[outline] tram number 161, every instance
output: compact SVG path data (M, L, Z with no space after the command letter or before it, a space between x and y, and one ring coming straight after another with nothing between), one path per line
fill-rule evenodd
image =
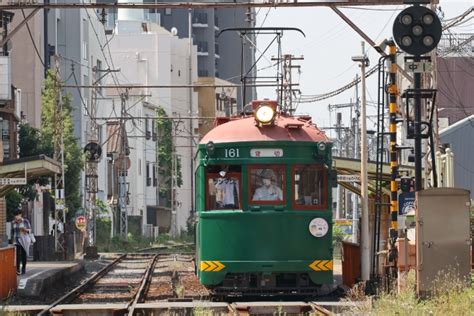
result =
M225 151L225 158L236 158L240 157L240 153L238 148L226 148Z

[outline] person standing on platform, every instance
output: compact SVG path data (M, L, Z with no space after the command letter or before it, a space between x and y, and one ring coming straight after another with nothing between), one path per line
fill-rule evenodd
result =
M30 238L31 227L30 223L27 219L22 217L22 210L17 210L14 214L14 219L11 226L11 234L12 242L16 247L16 264L17 274L20 275L20 262L22 266L21 270L21 274L25 274L26 272L27 257L31 243L31 236Z

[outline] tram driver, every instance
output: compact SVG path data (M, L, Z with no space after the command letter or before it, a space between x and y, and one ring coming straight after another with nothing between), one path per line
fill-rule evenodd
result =
M266 201L283 201L283 194L282 189L275 184L276 178L275 172L271 169L263 169L259 175L262 181L262 185L256 189L253 196L253 200Z

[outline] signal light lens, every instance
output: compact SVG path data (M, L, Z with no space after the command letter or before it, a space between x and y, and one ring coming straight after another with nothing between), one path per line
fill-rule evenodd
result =
M406 26L410 25L413 21L413 19L411 15L407 14L401 17L401 23Z
M412 31L413 35L418 36L420 36L423 32L423 27L419 25L415 25L412 29Z
M423 44L428 47L432 46L434 43L434 39L433 37L428 35L423 38Z
M424 15L422 19L424 24L429 25L433 24L434 18L432 14L427 14L425 15Z
M274 118L276 113L274 109L271 106L267 105L261 105L256 109L255 114L255 118L259 123L263 124L267 124L271 122Z
M406 47L411 46L413 42L412 38L409 36L403 36L401 40L402 45Z

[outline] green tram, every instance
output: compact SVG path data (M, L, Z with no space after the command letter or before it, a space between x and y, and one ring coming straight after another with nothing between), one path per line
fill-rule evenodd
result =
M302 295L315 295L323 284L333 284L333 268L331 192L333 182L331 144L326 134L313 125L309 117L289 117L277 112L277 104L273 101L253 101L253 115L229 119L213 128L201 141L198 148L199 165L196 174L196 195L197 215L196 238L196 264L199 281L217 295Z

